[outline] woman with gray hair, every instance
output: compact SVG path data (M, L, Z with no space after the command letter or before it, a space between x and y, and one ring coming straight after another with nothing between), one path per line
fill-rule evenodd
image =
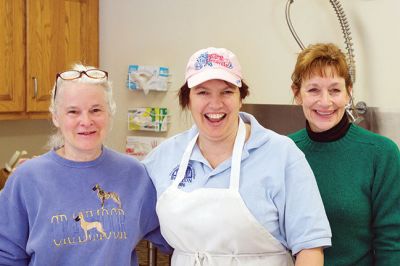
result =
M52 148L49 152L27 161L18 167L9 178L4 188L0 193L0 208L3 212L0 222L0 265L138 265L137 258L134 248L142 238L148 239L167 252L169 248L159 232L159 222L155 213L156 193L144 167L135 159L106 148L103 143L110 129L115 109L111 85L106 71L81 65L75 65L73 69L57 74L50 108L53 123L57 129L57 133L52 136L49 143Z

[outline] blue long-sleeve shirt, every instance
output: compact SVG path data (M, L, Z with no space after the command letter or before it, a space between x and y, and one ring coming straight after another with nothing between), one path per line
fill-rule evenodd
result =
M240 113L242 120L251 125L251 134L243 149L239 191L246 205L257 220L277 239L294 254L298 253L302 249L318 247L327 247L331 245L331 234L329 225L313 173L303 154L289 138L278 134L261 126L251 114ZM185 148L198 131L196 127L169 139L162 143L143 161L156 187L159 197L171 184L176 175ZM212 188L228 188L231 168L231 157L213 169L201 153L197 145L193 150L182 186L183 190L190 191L203 187Z
M156 193L153 185L144 168L137 160L104 147L101 156L94 161L84 162L69 161L59 156L53 151L27 161L18 167L10 177L0 195L0 265L138 265L137 257L134 251L135 246L143 237L159 245L164 245L167 252L168 246L159 231L159 224L155 211Z

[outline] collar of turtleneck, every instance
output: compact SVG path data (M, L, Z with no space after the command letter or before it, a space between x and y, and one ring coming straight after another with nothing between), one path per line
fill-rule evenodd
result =
M311 129L308 121L306 121L306 128L308 136L314 141L319 142L330 142L335 141L343 137L347 132L350 127L350 124L348 118L346 114L345 113L339 123L330 129L322 132L313 132Z

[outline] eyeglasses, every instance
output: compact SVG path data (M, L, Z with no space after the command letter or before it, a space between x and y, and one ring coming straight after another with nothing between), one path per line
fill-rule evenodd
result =
M69 81L81 78L84 73L87 77L94 79L108 79L108 72L98 69L88 69L90 70L82 71L74 70L70 70L59 73L56 74L56 80L54 94L54 99L55 101L57 90L57 83L59 77L63 80Z

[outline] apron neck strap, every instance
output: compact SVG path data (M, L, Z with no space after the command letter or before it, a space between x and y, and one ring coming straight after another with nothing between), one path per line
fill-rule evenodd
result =
M195 136L189 143L185 150L184 154L183 154L181 162L178 169L178 172L172 186L177 187L178 187L179 183L184 179L189 161L190 159L193 148L195 145L199 134L198 132Z
M231 168L230 184L230 188L238 191L239 189L240 173L241 165L242 153L244 145L246 134L246 130L245 125L241 118L239 116L239 126L235 141L232 155Z
M230 183L230 189L239 190L240 170L242 153L244 145L246 133L245 125L239 115L239 124L238 131L236 135L235 141L232 154L231 168ZM185 177L190 157L199 135L198 132L195 137L190 141L184 153L175 179L172 185L175 187L178 187L180 182L182 182Z

